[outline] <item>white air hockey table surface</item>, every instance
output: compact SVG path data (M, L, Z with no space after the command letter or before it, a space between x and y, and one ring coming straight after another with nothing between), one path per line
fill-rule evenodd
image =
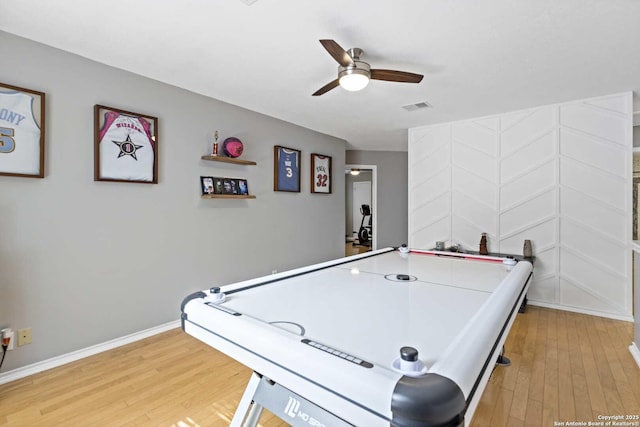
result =
M383 425L416 426L462 425L470 420L531 281L532 267L530 262L490 257L454 256L449 253L413 250L407 252L389 248L233 284L189 295L182 303L183 330L249 367L256 373L236 414L233 425L251 424L248 407L266 407L292 425L347 425L368 426Z

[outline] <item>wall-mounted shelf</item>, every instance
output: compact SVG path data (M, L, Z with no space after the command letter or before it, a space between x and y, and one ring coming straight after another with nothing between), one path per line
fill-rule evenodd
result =
M213 161L242 165L256 165L257 163L253 161L245 160L234 158L222 156L204 155L200 157L202 160ZM203 199L254 199L257 197L253 195L222 194L204 194L200 197Z
M202 199L212 199L216 198L227 199L254 199L257 197L253 195L245 195L223 194L206 194L201 196Z
M204 155L200 158L208 161L216 161L220 162L237 164L244 165L256 165L257 163L253 161L244 160L235 158L221 156Z

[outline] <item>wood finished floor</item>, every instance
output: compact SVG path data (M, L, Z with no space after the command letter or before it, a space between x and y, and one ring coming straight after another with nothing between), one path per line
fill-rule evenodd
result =
M348 241L345 245L345 256L349 256L367 252L371 251L371 247L354 244Z
M184 427L227 426L250 375L249 370L177 329L60 367L0 386L0 426L167 426ZM518 315L506 344L507 353L513 362L509 368L496 368L484 393L471 426L554 426L554 422L579 421L598 421L598 415L640 415L640 370L628 350L632 337L632 323L528 306L527 313ZM288 426L270 413L265 413L259 424L265 427Z

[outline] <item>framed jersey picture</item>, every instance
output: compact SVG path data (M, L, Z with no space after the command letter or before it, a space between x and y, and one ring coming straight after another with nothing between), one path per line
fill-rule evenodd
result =
M331 157L319 154L313 153L311 155L311 193L318 193L331 194Z
M301 151L294 149L281 146L274 146L274 191L296 192L300 192L300 171Z
M0 175L40 178L44 178L45 119L45 93L0 83Z
M94 105L94 181L112 181L157 184L158 180L158 139L157 135L158 121L156 117L141 114L100 105Z

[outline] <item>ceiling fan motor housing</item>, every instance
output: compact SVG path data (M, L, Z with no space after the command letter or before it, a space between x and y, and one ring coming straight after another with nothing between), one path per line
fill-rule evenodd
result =
M352 74L359 74L364 75L368 78L370 78L370 66L368 63L361 61L356 61L354 60L353 64L345 67L341 66L338 67L339 72L338 74L338 78L342 78L344 76Z

